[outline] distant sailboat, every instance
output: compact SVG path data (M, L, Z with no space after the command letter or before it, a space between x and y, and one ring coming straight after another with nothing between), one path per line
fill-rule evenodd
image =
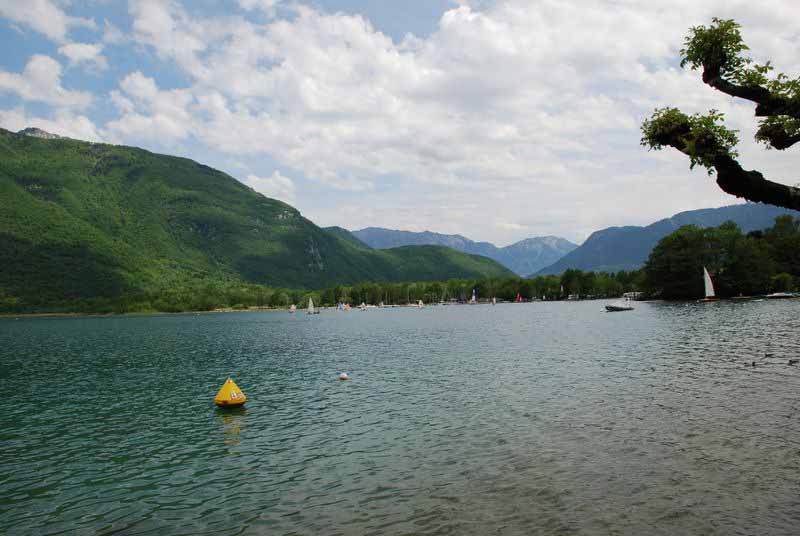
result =
M476 292L473 288L472 295L470 302L471 304L475 304L476 302Z
M291 304L289 312L291 313L295 313L297 309L296 305L295 304Z
M705 297L701 301L715 301L718 299L715 294L713 283L711 279L710 275L705 266L703 268L704 287Z
M319 314L320 312L317 308L316 310L314 306L313 299L309 298L307 313L308 314Z

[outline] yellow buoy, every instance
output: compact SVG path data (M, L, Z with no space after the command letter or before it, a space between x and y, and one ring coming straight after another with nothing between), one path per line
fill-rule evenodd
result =
M222 407L241 406L246 402L247 398L235 382L230 378L228 378L216 395L213 402L218 406Z

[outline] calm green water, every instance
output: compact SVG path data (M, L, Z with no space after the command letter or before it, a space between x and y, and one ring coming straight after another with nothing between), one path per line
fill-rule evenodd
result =
M800 358L800 300L695 305L639 304L634 312L604 314L601 302L437 307L289 315L278 312L171 316L0 320L0 382L4 407L0 417L0 530L8 534L535 534L796 534L800 525L800 365L787 366L788 357ZM244 410L223 412L210 404L214 393L230 374L250 397ZM339 371L349 371L352 381L337 381Z

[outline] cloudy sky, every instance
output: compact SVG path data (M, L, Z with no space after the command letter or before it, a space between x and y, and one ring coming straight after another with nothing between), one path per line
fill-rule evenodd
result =
M708 23L713 16L737 19L756 60L772 59L779 69L797 77L800 72L800 1L591 0L298 0L0 0L0 126L14 131L31 125L74 138L132 145L191 158L220 169L265 194L289 202L316 223L356 229L371 226L456 233L504 245L526 237L553 234L580 242L596 229L614 225L646 224L679 211L741 202L721 192L703 170L689 171L687 159L673 151L649 152L639 146L641 121L657 106L675 105L690 113L715 108L727 113L730 125L741 130L741 163L789 185L799 182L797 153L768 151L751 141L755 126L751 104L735 102L701 84L698 73L680 69L678 53L689 26Z

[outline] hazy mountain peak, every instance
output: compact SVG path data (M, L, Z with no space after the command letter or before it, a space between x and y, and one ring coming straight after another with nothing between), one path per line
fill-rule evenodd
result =
M397 230L375 227L369 227L351 232L355 237L374 249L385 249L409 245L437 245L449 247L467 253L481 255L496 260L519 275L526 276L554 262L578 246L560 237L550 236L528 238L502 248L488 242L477 242L458 234L443 234L430 231L417 232Z

